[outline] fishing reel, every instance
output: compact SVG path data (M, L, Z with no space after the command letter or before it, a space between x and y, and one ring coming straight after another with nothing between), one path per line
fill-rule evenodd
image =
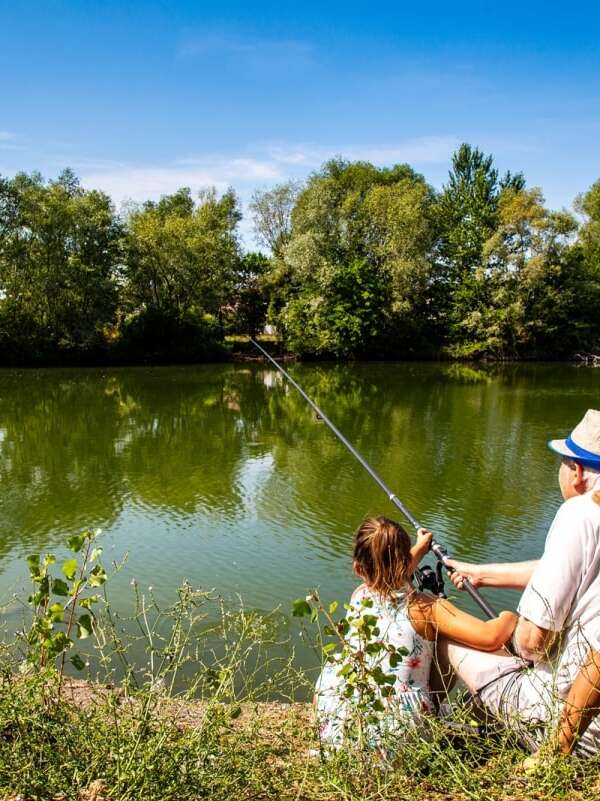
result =
M419 591L423 592L426 591L440 597L446 598L444 583L443 572L443 566L441 562L437 562L435 570L430 565L424 565L416 569L414 575Z

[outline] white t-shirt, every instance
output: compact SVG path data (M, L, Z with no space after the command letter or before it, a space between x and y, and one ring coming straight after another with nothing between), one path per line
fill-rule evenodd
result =
M552 664L538 663L533 670L554 680L558 693L564 698L591 646L600 650L600 491L596 490L570 499L560 507L548 532L544 552L520 600L518 611L521 616L543 628L562 633Z

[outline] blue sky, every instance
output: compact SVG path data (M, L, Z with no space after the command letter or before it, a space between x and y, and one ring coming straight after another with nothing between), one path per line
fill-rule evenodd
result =
M118 204L127 199L139 200L190 185L194 190L212 184L222 189L231 184L245 201L255 187L266 187L290 177L304 177L333 154L367 159L381 165L407 160L438 188L445 181L452 149L465 140L493 153L500 168L525 171L529 185L542 187L550 206L570 206L575 195L600 177L600 11L597 3L562 4L537 2L423 3L240 3L106 1L37 2L0 0L0 174L37 169L50 178L65 166L72 166L86 185L106 189Z

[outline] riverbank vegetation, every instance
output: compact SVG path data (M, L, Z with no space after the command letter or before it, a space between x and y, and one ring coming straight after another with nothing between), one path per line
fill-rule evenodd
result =
M528 187L522 173L499 175L491 157L465 144L454 155L447 183L437 192L407 164L382 169L365 162L329 161L302 184L288 183L255 194L249 208L257 238L269 253L244 253L239 240L240 204L232 190L220 195L208 189L194 199L188 189L117 212L106 193L83 187L70 169L48 183L37 173L0 179L0 364L197 361L226 358L225 336L258 332L270 322L287 349L302 356L345 358L569 358L579 351L592 352L600 347L600 180L575 200L577 214L547 209L540 189Z
M286 652L272 615L242 609L230 610L212 593L181 586L171 607L161 607L150 590L142 592L134 581L131 615L119 617L111 607L106 587L118 565L106 571L102 566L102 550L94 533L84 532L70 538L65 561L33 555L27 559L33 591L24 607L24 627L14 638L5 638L0 654L0 798L10 801L127 801L149 797L161 801L252 799L312 801L384 801L391 798L419 801L513 801L526 797L548 801L558 799L596 799L600 789L597 760L580 761L548 755L536 773L525 774L520 766L525 754L511 736L502 730L474 727L468 707L455 706L452 724L431 718L425 735L406 732L383 762L379 752L351 738L339 752L324 752L310 706L292 699L310 692L314 679L294 667L292 652ZM294 615L317 621L315 595L294 604ZM358 714L370 717L378 708L370 689ZM361 665L360 655L344 647L340 656L347 664ZM381 676L374 670L356 681L381 684ZM318 638L324 659L334 659L333 650ZM89 672L86 680L71 678L72 671ZM332 603L325 614L330 624L337 605Z
M310 692L314 679L296 668L279 633L275 616L243 609L230 610L212 593L181 586L171 607L160 607L150 588L143 592L134 581L131 614L120 618L111 607L106 587L118 565L107 571L102 566L102 550L94 533L84 532L70 537L65 561L33 554L27 560L33 591L24 607L24 627L15 637L5 637L0 654L0 798L12 801L126 801L147 797L163 801L205 798L316 801L382 801L393 798L420 801L515 801L524 797L545 800L598 798L598 760L579 761L548 755L537 773L525 774L520 767L525 754L511 736L501 730L474 726L468 707L455 706L452 724L430 718L426 732L396 734L385 759L362 739L351 736L339 752L324 751L310 706L293 700ZM369 675L356 673L357 688L366 687L356 721L371 720L378 708L373 688L387 682L375 669ZM320 601L315 594L294 603L294 615L317 621ZM339 629L344 642L340 657L350 667L364 664ZM317 629L317 644L325 659L335 659L333 643L324 646ZM331 626L337 605L333 602L324 615ZM88 673L85 680L66 675L74 670Z

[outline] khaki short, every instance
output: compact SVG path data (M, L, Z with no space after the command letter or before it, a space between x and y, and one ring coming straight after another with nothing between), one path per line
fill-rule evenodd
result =
M552 674L532 669L529 664L517 657L503 659L496 669L481 674L477 683L477 699L484 708L516 734L523 745L533 751L537 750L550 733L558 725L562 703L556 689ZM600 752L600 716L596 716L576 745L575 752L582 756L592 756Z

